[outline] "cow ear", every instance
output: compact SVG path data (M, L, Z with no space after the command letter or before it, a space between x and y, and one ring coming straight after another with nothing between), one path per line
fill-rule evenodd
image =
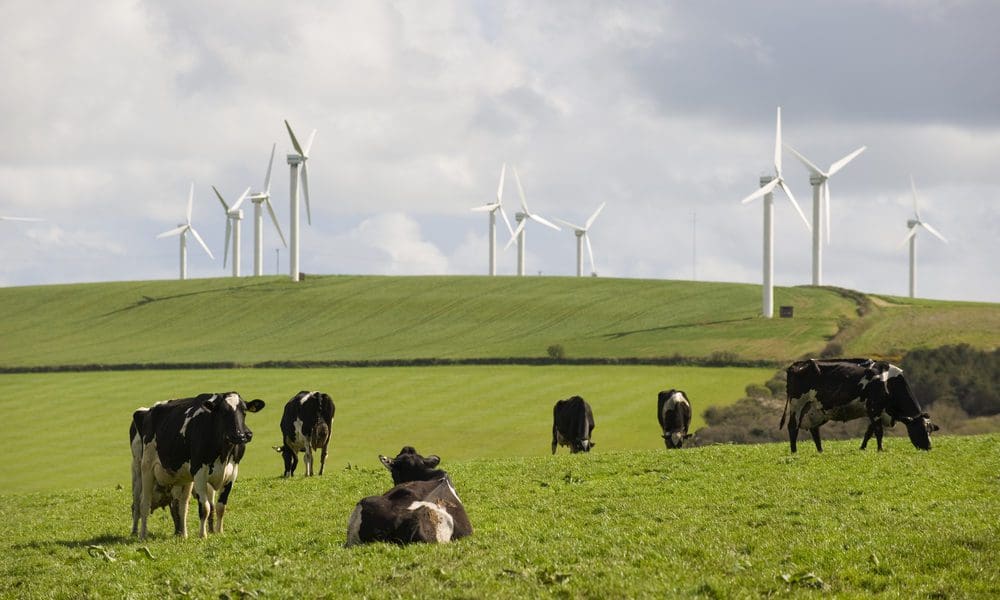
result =
M209 398L203 402L202 406L208 410L212 411L216 410L220 403L220 398L221 398L219 394L211 394Z
M255 399L248 403L247 404L247 412L258 412L265 407L265 402L260 399Z
M440 463L441 460L439 456L435 455L429 455L431 456L425 457L424 462L427 467L432 468L437 467Z
M931 423L930 425L929 423L929 430L933 432L934 431L939 431L940 429L940 427L936 424Z
M386 468L391 471L394 461L391 459L383 455L379 455L379 459L382 464Z

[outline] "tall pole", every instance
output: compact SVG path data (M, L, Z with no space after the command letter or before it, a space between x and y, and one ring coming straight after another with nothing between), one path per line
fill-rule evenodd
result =
M263 199L254 199L254 237L255 241L254 252L254 276L263 276L263 220L262 207Z
M296 154L290 154L286 156L290 169L290 273L292 281L296 282L299 281L299 213L298 190L298 170L303 158Z
M237 210L233 216L233 235L232 248L233 252L232 273L233 277L239 277L241 274L240 266L241 238L241 223L243 216L243 210Z
M696 274L696 211L692 211L692 281L697 281Z
M187 277L187 254L186 237L187 231L183 231L180 236L180 279L184 281Z
M916 282L916 234L910 238L909 245L909 298L915 298Z
M525 228L521 228L518 237L517 276L524 276L525 272ZM517 212L515 217L520 227L521 222L528 216L523 213Z
M822 285L822 256L821 233L824 228L822 206L822 186L824 179L816 175L810 175L810 181L813 193L812 240L812 285L817 286Z
M764 196L763 265L762 315L766 318L773 318L773 196L773 192ZM760 178L761 188L771 182L774 177L770 175L765 175Z
M490 211L489 230L489 276L496 276L496 216L495 211Z
M582 253L583 239L584 232L578 230L575 231L576 239L576 248L577 266L576 273L577 277L581 277L583 269L583 257Z

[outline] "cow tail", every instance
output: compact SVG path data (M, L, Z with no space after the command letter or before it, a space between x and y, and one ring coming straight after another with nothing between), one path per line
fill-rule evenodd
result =
M789 404L790 400L786 395L786 403L784 407L782 416L779 425L779 430L784 429L785 422L787 415L787 411Z

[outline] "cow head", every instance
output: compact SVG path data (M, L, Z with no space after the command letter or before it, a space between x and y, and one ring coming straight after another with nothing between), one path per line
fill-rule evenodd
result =
M446 475L445 471L436 469L440 462L441 458L433 454L426 457L420 456L412 446L405 446L395 458L391 459L383 455L379 456L381 463L390 471L395 485L413 481L425 481L439 478Z
M930 433L939 430L939 426L931 422L928 414L926 412L913 417L899 417L896 420L905 424L909 438L916 448L924 450L930 450L931 446Z
M264 400L256 399L246 404L237 392L229 392L220 394L213 394L203 402L202 407L212 413L216 430L227 443L235 445L249 443L254 433L245 425L245 412L257 412L263 409L265 405Z
M662 435L666 443L668 449L672 449L681 448L686 440L690 439L694 435L689 433L685 433L682 431L674 431Z
M813 359L802 361L796 361L786 369L786 392L788 398L799 398L804 394L811 390L816 388L821 372L819 364Z

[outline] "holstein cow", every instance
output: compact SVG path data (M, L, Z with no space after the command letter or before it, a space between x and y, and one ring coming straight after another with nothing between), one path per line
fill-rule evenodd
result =
M141 464L144 446L137 422L142 424L142 430L148 430L150 409L144 407L135 411L129 430L129 434L132 456L131 475L133 499L132 504L132 535L138 535L139 527L142 490ZM175 535L182 535L182 522L180 512L180 497L189 498L191 492L192 482L181 486L166 486L154 485L150 506L151 511L169 506L175 529Z
M447 473L437 468L441 459L434 455L423 457L412 447L406 445L393 460L380 455L379 459L391 473L395 486L381 496L370 496L359 501L349 519L346 546L378 541L402 544L413 542L444 543L472 535L472 525Z
M788 428L791 451L795 453L798 430L804 428L809 430L818 451L823 451L818 427L831 420L844 422L866 416L870 421L860 449L865 449L872 434L876 436L878 449L882 450L883 428L901 422L906 425L909 438L915 447L925 450L931 449L930 433L939 429L931 423L928 414L922 411L903 375L900 368L887 362L879 362L869 359L843 359L821 360L810 359L796 362L787 368L786 403L779 428L783 427L790 406Z
M138 409L133 416L133 423L141 438L140 464L139 537L145 539L147 532L147 520L155 502L159 505L176 502L175 533L186 537L186 517L189 497L193 487L199 506L200 536L205 538L210 528L217 533L223 532L223 520L229 495L238 473L238 465L253 434L245 424L245 412L257 412L266 406L262 399L245 403L237 392L225 392L158 403L150 409ZM165 500L167 494L173 499Z
M284 477L292 477L298 463L298 452L304 452L305 476L313 476L313 450L321 448L319 475L323 474L328 452L328 446L331 436L331 429L335 411L335 406L330 396L322 392L301 391L286 403L280 425L283 437L283 445L274 449L282 454L285 466Z
M569 446L571 453L588 452L595 445L590 438L595 425L590 405L581 396L574 396L568 399L557 401L553 410L553 421L551 450L554 455L558 445Z
M689 439L693 435L688 433L692 414L690 403L683 391L672 389L668 391L661 391L658 395L658 405L657 414L663 437L667 449L681 448L685 440Z

